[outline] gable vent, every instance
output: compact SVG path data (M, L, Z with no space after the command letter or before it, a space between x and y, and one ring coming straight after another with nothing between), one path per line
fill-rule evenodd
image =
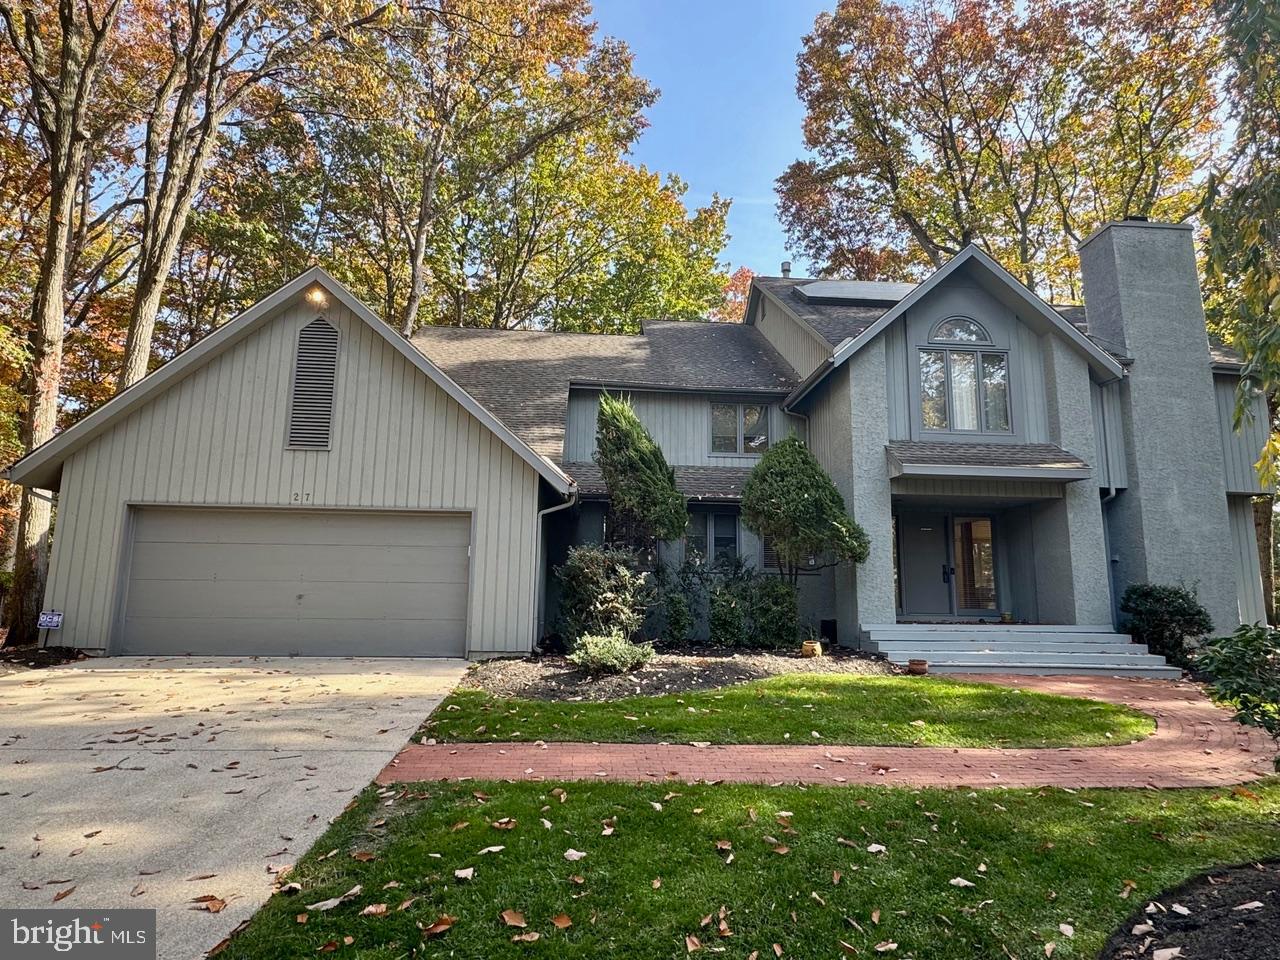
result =
M320 317L302 328L298 333L288 432L288 445L292 447L314 449L327 449L330 445L339 331Z

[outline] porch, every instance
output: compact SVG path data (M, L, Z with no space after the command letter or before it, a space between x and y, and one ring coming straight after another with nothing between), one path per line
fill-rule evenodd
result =
M863 647L899 663L924 658L937 673L1021 673L1177 676L1181 673L1115 629L1099 494L1084 484L1025 480L934 479L899 476L891 481L895 622L862 624ZM1085 503L1079 493L1096 499Z

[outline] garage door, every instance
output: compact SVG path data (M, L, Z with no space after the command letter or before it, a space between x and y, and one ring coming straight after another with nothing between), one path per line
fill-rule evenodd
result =
M441 514L153 508L134 509L132 544L120 654L154 654L380 656L464 656L465 648L470 523L468 515Z

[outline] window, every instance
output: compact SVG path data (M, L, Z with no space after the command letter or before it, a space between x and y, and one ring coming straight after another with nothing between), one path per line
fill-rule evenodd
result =
M919 350L920 387L922 424L925 430L936 431L1007 433L1011 430L1009 403L1009 370L1007 353L977 349L959 349L930 346ZM984 327L975 321L962 317L950 317L936 325L929 339L949 343L992 343Z
M711 452L722 454L743 454L750 455L761 454L767 450L769 445L768 422L768 406L759 404L713 403L711 407L712 431Z
M733 514L690 513L685 538L685 555L688 560L698 559L715 561L735 559L738 555L738 531L737 516ZM708 546L712 551L708 555Z
M290 402L287 445L294 448L328 449L330 445L338 345L338 330L320 317L300 329L297 337L294 372Z

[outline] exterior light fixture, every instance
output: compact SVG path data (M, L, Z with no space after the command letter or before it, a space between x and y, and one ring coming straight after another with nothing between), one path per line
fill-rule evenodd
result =
M307 292L306 297L309 303L318 308L323 308L327 306L328 302L326 292L320 287L313 287Z

